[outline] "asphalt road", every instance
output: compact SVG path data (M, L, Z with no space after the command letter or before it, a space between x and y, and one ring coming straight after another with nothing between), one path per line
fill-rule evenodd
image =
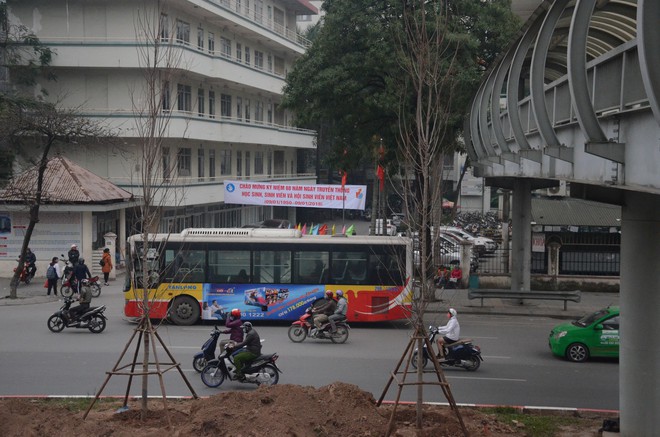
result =
M604 359L576 365L551 356L547 344L549 329L559 321L543 317L480 315L459 315L463 337L470 337L481 347L485 361L476 373L454 368L445 370L454 398L460 403L584 408L618 410L618 362ZM103 334L93 334L85 329L66 329L60 333L51 333L46 326L47 318L60 307L58 302L0 307L0 395L95 395L116 363L134 331L135 325L122 318L123 296L117 284L104 288L102 296L94 300L93 305L107 304L108 327ZM310 340L295 345L287 337L288 324L255 325L264 341L264 353L276 352L281 356L277 363L283 371L280 382L319 387L337 381L355 384L379 397L409 341L410 332L403 322L376 325L353 325L347 344L335 345L328 341ZM187 327L162 325L157 332L179 363L198 396L214 395L219 390L251 390L255 387L226 381L220 389L206 388L192 367L192 358L211 331L210 324ZM166 394L173 396L191 395L178 372L171 370L164 375ZM115 375L111 377L102 395L124 395L129 377ZM447 402L439 387L426 386L425 401ZM157 377L150 377L150 395L160 396ZM402 400L413 401L416 397L415 388L403 389ZM136 350L132 342L122 363L127 364ZM131 392L134 396L140 394L140 380L134 379ZM396 383L387 392L385 399L392 400L396 397ZM442 315L432 314L434 324L444 322ZM169 360L160 347L158 353L162 361Z

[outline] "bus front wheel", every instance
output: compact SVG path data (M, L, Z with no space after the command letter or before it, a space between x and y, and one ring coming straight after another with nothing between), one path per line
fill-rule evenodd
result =
M175 299L171 306L169 313L169 317L172 322L177 325L186 325L184 326L192 325L198 321L201 312L199 303L193 298L189 296L180 296Z

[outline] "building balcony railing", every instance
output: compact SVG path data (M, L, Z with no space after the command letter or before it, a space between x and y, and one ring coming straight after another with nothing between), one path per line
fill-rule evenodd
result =
M208 0L212 3L261 27L267 29L296 44L306 48L311 47L311 42L306 38L294 30L286 28L283 24L275 22L272 18L263 15L263 11L249 7L250 2L231 0Z
M257 182L270 182L275 181L280 183L287 181L316 180L316 173L283 173L281 174L255 174L248 176L238 176L231 174L216 176L178 176L153 178L152 182L153 186L180 187L208 186L209 185L222 185L228 180L248 181ZM125 189L129 187L140 187L143 183L139 176L133 177L111 177L105 178L114 184Z
M159 123L163 125L168 124L167 133L167 138L186 138L213 141L223 140L223 142L238 143L260 144L307 149L314 148L316 132L312 130L279 124L273 121L238 118L234 116L226 116L185 111L163 111ZM87 109L83 112L78 112L81 117L101 120L116 135L123 138L139 138L143 130L140 125L140 116L131 110Z
M75 66L88 66L83 63L88 62L90 67L102 68L122 65L128 68L141 68L140 61L137 48L147 43L133 38L101 37L62 37L42 36L41 43L56 48L57 54L53 63L53 67L67 67L72 61L71 56L75 57ZM210 50L206 47L200 47L189 42L174 40L161 40L162 47L181 50L191 54L201 55L209 61L225 61L240 67L256 72L273 76L280 80L284 80L286 76L286 66L276 65L274 58L259 61L255 59L249 63L229 53L216 49ZM133 50L131 54L122 53L120 58L111 52L100 53L99 50L108 49L121 49L126 48ZM95 52L87 54L81 51L86 47ZM170 68L177 69L182 68L176 65ZM70 47L74 52L65 50ZM187 67L194 72L195 68Z

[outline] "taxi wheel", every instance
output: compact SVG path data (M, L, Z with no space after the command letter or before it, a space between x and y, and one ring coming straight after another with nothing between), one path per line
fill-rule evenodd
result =
M587 346L581 343L573 343L567 348L566 353L566 357L569 361L576 362L582 362L586 361L589 357L589 350Z

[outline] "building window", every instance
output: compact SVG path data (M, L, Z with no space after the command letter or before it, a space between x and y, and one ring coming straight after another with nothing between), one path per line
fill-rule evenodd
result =
M225 94L221 94L221 116L223 117L230 118L231 116L231 95Z
M162 107L163 111L169 111L171 108L171 104L170 87L169 82L164 82L162 90Z
M190 176L191 170L191 148L179 148L177 155L177 168L179 176Z
M204 31L202 28L198 28L197 31L197 43L198 49L203 50L204 48Z
M255 0L255 3L254 18L256 22L261 23L263 22L263 0Z
M208 32L208 52L212 54L214 53L215 49L215 40L214 33L212 32Z
M176 38L177 42L186 44L186 45L190 44L190 24L181 20L177 19L176 22Z
M231 174L231 150L221 150L220 153L220 171L221 175L227 175Z
M163 178L166 182L170 180L171 172L170 151L169 147L164 147L161 149L162 159L162 164Z
M240 63L242 63L242 44L240 43L236 43L236 60Z
M254 168L254 173L258 175L262 175L264 172L263 151L256 151L255 153Z
M249 178L251 174L251 155L250 151L245 151L245 174L246 178Z
M205 162L204 149L199 147L197 156L198 158L198 180L202 181L204 179L205 167Z
M268 72L272 72L273 70L273 58L271 54L268 54L267 57L267 70Z
M187 85L177 84L177 107L179 111L191 112L192 108L191 90L191 86Z
M160 32L159 30L160 38L161 40L165 41L169 40L170 33L169 22L169 18L167 14L161 14L160 17Z
M285 64L284 59L279 57L275 56L274 61L274 73L277 75L283 76L285 72Z
M251 62L250 57L250 49L249 47L245 47L245 61L246 65L250 65Z
M241 97L237 97L236 100L236 107L237 119L240 121L242 121L243 117L242 99Z
M241 151L237 151L236 172L236 176L238 177L242 176L242 153Z
M210 118L215 118L215 92L213 91L209 91L209 114Z
M221 56L228 58L231 58L231 40L227 38L223 37L220 38L221 44Z
M245 101L245 121L249 123L250 121L250 101L251 100L247 99Z
M263 52L255 50L254 53L254 66L259 69L263 70L264 62L264 56Z
M203 116L204 114L204 102L205 98L204 93L204 89L200 88L198 90L198 97L197 95L198 103L198 116Z
M242 1L243 0L235 0L235 8L236 12L241 13Z
M271 103L268 104L267 115L267 123L269 124L273 124L273 104Z
M263 102L259 100L255 102L255 122L260 123L264 122L263 121Z
M209 178L214 179L216 175L215 160L215 149L210 149L209 152Z

